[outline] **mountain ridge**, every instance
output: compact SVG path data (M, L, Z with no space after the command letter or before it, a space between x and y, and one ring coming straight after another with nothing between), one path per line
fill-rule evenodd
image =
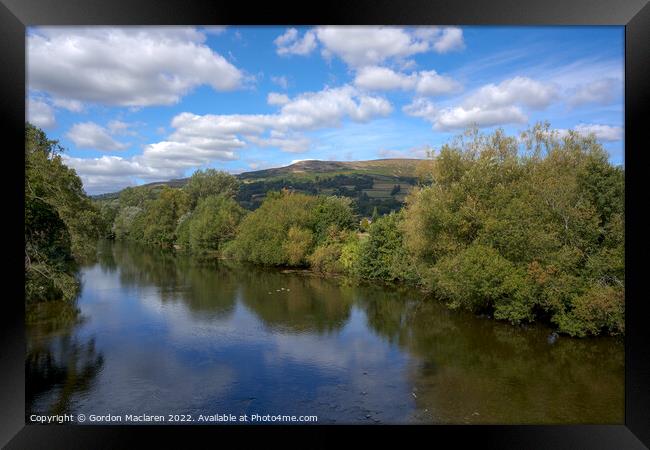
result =
M399 158L382 158L370 160L348 161L313 160L301 160L289 165L243 172L232 175L245 183L251 181L293 175L313 175L342 173L347 172L355 172L389 176L402 177L415 177L415 166L425 159ZM162 181L156 181L133 187L152 187L166 185L172 187L183 187L190 178L186 177ZM89 196L95 199L104 199L117 198L122 190L106 193Z

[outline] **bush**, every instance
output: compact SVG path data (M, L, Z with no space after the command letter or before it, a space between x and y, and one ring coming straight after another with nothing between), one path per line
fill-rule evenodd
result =
M378 218L370 226L368 237L360 241L357 255L352 262L352 273L363 278L391 281L403 280L412 282L418 278L414 270L413 261L403 245L403 233L401 229L402 221L402 214L392 213Z
M297 226L292 226L287 233L287 237L283 245L283 249L286 255L286 260L289 265L294 266L298 266L302 265L306 262L306 258L311 248L314 239L311 231Z
M332 197L312 196L284 191L269 194L260 207L248 215L239 226L236 238L228 252L240 259L260 264L282 266L280 265L299 266L304 265L315 247L322 245L335 233L341 230L351 228L355 222L350 203L347 199Z
M575 336L597 335L603 333L614 335L624 333L625 328L624 307L624 289L611 286L595 285L591 287L583 294L573 299L572 308L568 313L561 313L554 316L553 320L559 327L560 331Z
M474 312L493 312L496 318L510 321L516 323L534 318L532 311L534 304L531 300L531 287L524 273L503 257L493 248L478 244L474 244L457 254L441 259L434 267L431 273L431 288L441 298L447 302L450 307L467 309Z
M182 189L189 195L191 209L194 209L198 204L200 200L212 196L221 196L229 198L233 198L237 193L239 186L238 180L233 176L225 172L212 169L196 170Z
M344 267L340 260L342 252L343 244L339 243L330 243L316 248L308 260L311 268L315 271L323 273L340 273L344 271Z
M182 238L187 240L187 244L193 253L215 252L219 251L224 243L234 238L237 227L245 212L235 201L230 198L219 195L220 196L211 196L201 199L189 218L183 221L179 231L185 234Z

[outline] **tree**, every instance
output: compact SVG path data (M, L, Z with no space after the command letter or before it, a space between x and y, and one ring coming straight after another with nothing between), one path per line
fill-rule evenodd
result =
M189 195L181 189L172 188L165 186L157 199L146 204L145 210L142 216L142 227L143 225L142 239L146 242L157 245L164 246L172 246L176 238L175 230L176 231L180 217L184 215L189 209L190 201Z
M222 195L210 196L200 199L196 209L191 213L190 217L186 220L189 240L189 246L192 252L198 253L214 251L219 251L225 242L229 241L235 237L236 229L245 212L233 199Z
M239 187L239 183L235 177L225 172L209 168L209 169L195 171L183 188L190 198L190 208L194 210L200 199L212 196L220 195L231 198L235 196Z
M238 258L249 261L267 265L303 265L316 246L324 244L333 233L354 228L356 222L349 199L336 197L313 196L285 191L269 193L260 207L244 218L240 226L232 250Z
M350 273L363 278L380 279L387 281L395 281L399 280L416 281L416 275L411 256L407 252L403 242L402 222L404 217L398 213L392 213L378 218L371 223L369 229L369 235L359 242L359 247L356 258L350 266Z
M61 157L63 149L56 140L50 140L42 130L28 123L25 129L25 282L26 302L32 302L54 300L72 300L76 294L79 284L74 275L74 259L90 256L94 249L94 241L103 229L100 213L83 191L82 183L74 170L65 166Z

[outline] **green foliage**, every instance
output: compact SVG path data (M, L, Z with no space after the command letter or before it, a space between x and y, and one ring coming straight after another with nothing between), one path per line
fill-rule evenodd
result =
M142 213L142 209L140 207L132 206L127 206L120 209L113 222L112 231L116 239L126 239L130 237L133 230L136 217Z
M623 333L624 250L624 170L609 164L606 153L593 137L585 137L572 132L561 139L544 123L522 133L521 142L498 131L491 135L480 135L477 130L470 130L442 149L426 167L432 184L416 190L408 197L403 229L405 246L424 270L428 287L453 306L493 311L496 318L517 322L533 320L537 317L551 318L561 332L578 336Z
M325 239L313 252L308 259L309 264L312 270L323 273L338 273L351 272L352 263L348 261L349 254L344 255L344 249L349 243L357 240L357 235L355 231L349 230L341 230L335 225L331 225L327 231ZM348 263L347 267L344 265Z
M200 200L212 196L220 196L231 198L235 196L238 190L239 184L236 178L226 172L220 171L214 169L196 170L186 184L183 189L189 196L191 209L195 208Z
M99 211L82 189L82 182L73 170L64 165L60 154L63 150L56 141L48 139L43 131L27 122L25 132L25 290L26 302L70 300L76 296L79 284L74 275L74 258L90 257L93 253L95 240L105 228Z
M289 228L286 239L283 244L283 249L286 256L286 261L289 266L298 266L303 265L314 241L313 233L308 229L301 228L297 226L293 226Z
M355 225L356 221L354 216L352 202L349 198L328 196L329 197L319 197L317 202L311 213L311 228L315 234L317 243L321 243L328 238L328 233L331 233L333 226L335 230L343 230L352 229Z
M232 198L221 195L211 196L200 199L197 207L187 219L181 220L177 232L177 242L181 245L185 244L193 253L218 252L226 242L234 238L237 227L245 212Z
M403 233L401 228L403 219L400 213L392 213L378 218L370 224L369 235L360 241L358 250L347 250L357 254L350 264L351 274L364 278L391 281L403 280L408 281L416 281L416 275L411 258L403 244Z
M260 207L245 218L240 225L236 239L231 250L240 259L266 265L304 265L315 247L325 243L332 233L352 228L355 223L350 201L347 199L332 197L312 196L284 191L286 192L270 193Z
M307 229L311 221L311 209L315 207L317 202L317 197L285 192L286 193L271 193L257 210L247 215L239 226L238 233L234 243L233 251L238 258L244 260L265 265L285 265L289 263L289 255L287 255L287 241L289 230L293 227Z
M138 186L136 187L128 187L121 191L119 195L119 205L122 207L129 207L127 206L142 208L144 207L146 203L156 198L158 193L161 188L149 186Z
M139 237L138 228L141 228L141 232L142 240L147 243L162 246L172 246L176 239L176 231L180 217L189 211L190 199L188 194L180 189L176 189L165 186L158 198L146 204L142 216L136 215L133 226L136 230L137 235ZM141 221L137 220L141 217Z
M532 309L533 305L530 301L530 286L524 272L502 256L493 248L475 243L458 253L444 257L432 268L430 284L433 290L453 308L462 308L477 312L494 311L495 317L517 323L523 320L533 320Z

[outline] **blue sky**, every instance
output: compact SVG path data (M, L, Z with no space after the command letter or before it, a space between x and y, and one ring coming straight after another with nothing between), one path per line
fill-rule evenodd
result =
M360 160L394 157L417 158L449 141L469 125L476 124L486 132L500 127L513 135L538 121L547 121L561 134L570 128L584 134L594 133L609 153L613 164L623 164L624 72L624 27L227 27L53 27L28 29L27 64L27 118L65 146L66 163L77 170L90 194L115 191L126 186L186 176L198 168L213 167L233 173L286 165L301 159Z

